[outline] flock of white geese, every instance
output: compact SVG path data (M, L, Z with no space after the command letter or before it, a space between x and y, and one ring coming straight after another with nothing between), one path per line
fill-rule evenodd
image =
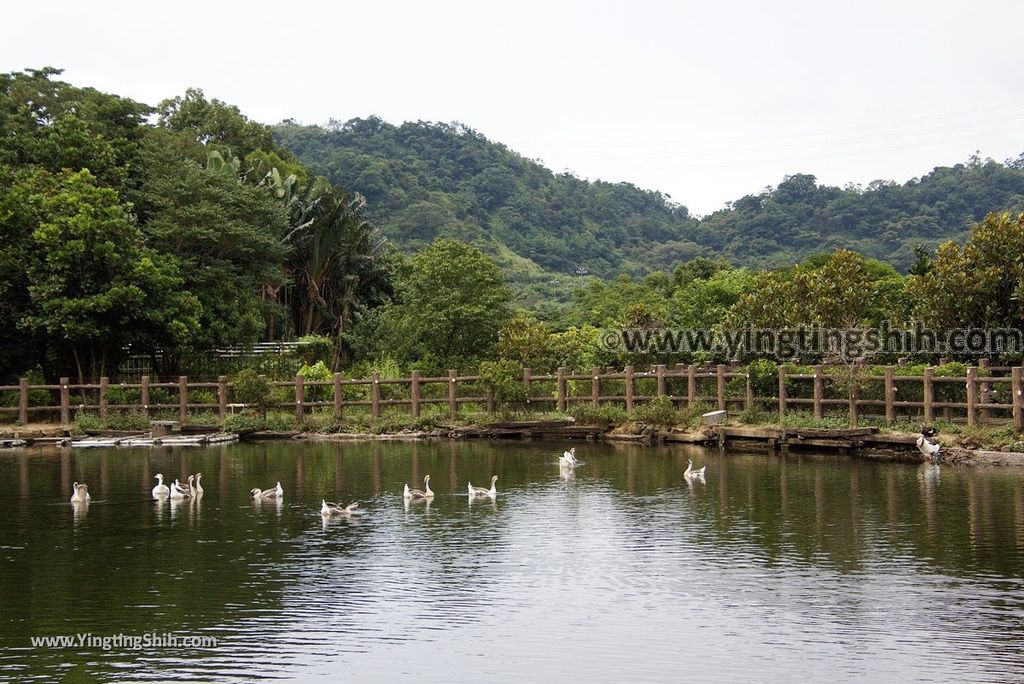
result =
M189 476L183 485L177 478L171 485L165 485L163 473L155 474L156 483L151 492L153 499L198 500L203 496L204 491L201 484L202 472ZM359 506L358 502L353 502L345 506L322 499L320 512L322 517L327 518L351 515ZM404 502L432 501L435 495L429 486L430 474L424 476L424 489L411 489L406 482L403 491ZM266 489L252 488L249 494L255 502L283 500L284 490L279 480L274 488ZM499 477L493 474L489 488L473 486L471 482L467 482L467 492L470 499L480 499L485 498L495 500L497 496L496 483ZM576 458L576 450L574 446L559 457L559 466L563 473L570 472L583 463ZM85 503L91 500L87 484L74 482L71 503ZM683 477L689 482L697 481L705 482L706 465L694 470L692 460L688 460L688 464Z

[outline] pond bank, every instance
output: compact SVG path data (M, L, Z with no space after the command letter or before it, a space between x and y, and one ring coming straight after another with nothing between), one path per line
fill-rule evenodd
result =
M363 441L409 441L455 439L610 441L649 444L663 443L726 447L730 446L746 450L783 451L833 451L864 459L920 463L926 460L916 447L917 434L904 432L884 432L876 428L832 429L812 428L783 428L776 425L705 425L694 428L661 427L639 422L601 425L580 425L570 420L507 421L475 426L442 426L429 430L411 430L380 433L368 432L311 432L280 430L247 430L240 434L242 441L281 441L286 440L350 442ZM1024 452L1004 447L1000 449L984 444L973 447L960 446L946 438L942 463L1024 467ZM38 445L67 445L72 432L68 427L49 423L39 423L22 426L0 426L0 448ZM94 432L107 435L139 434L139 430L127 432L107 430ZM205 431L219 429L212 426L202 426ZM200 426L188 426L189 431L197 430Z

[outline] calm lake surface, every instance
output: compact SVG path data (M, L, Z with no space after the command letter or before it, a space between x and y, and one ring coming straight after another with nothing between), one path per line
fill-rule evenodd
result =
M557 465L561 443L440 442L436 443L266 444L175 450L25 450L0 453L0 681L250 681L261 679L312 681L476 680L571 681L1024 681L1024 471L870 463L825 456L775 456L683 448L579 444L582 466L566 478ZM30 637L89 633L97 637L154 633L217 636L215 649L33 648ZM178 478L202 470L205 495L198 503L157 503L149 497L156 472ZM361 516L324 523L318 513L321 499L360 502ZM437 498L430 504L403 505L402 485L420 486L428 472ZM251 503L247 490L280 480L286 493L282 505ZM497 473L498 501L468 500L466 482L483 485ZM72 481L87 482L94 501L81 510L68 503ZM707 467L706 483L683 481L687 458Z

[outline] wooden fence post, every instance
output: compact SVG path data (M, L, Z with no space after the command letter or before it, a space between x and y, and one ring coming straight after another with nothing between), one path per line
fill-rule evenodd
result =
M930 424L934 422L934 411L933 407L934 397L934 367L929 366L924 369L923 380L923 419L926 424Z
M334 411L334 415L335 419L340 420L343 414L343 396L342 387L343 377L341 373L334 373L333 379L334 381L333 395Z
M886 366L884 378L884 403L885 419L887 423L892 423L895 419L895 410L894 403L895 393L894 370L893 366Z
M746 384L745 409L749 412L753 411L754 407L754 397L753 382L750 374L748 371L745 375Z
M689 364L687 371L687 378L688 382L687 393L687 407L692 406L696 400L696 392L697 386L696 371L697 369L695 364Z
M373 419L380 418L380 401L381 397L380 386L380 376L378 372L374 372L371 376L371 414Z
M657 397L663 397L667 396L666 367L664 364L658 364L655 368L655 372L657 380Z
M633 410L634 394L634 367L628 364L625 368L625 399L626 411L629 412Z
M716 368L717 387L716 392L717 396L718 410L726 410L726 381L725 374L727 366L723 364L718 364Z
M19 379L19 416L18 421L20 425L26 425L28 422L28 407L29 403L28 380L25 376Z
M851 428L857 428L859 420L859 409L858 405L859 391L859 374L856 366L851 365L849 369L850 370L849 383L849 422Z
M980 404L987 404L990 402L992 386L991 383L983 379L980 385ZM988 424L991 420L991 414L989 410L984 408L980 410L979 420L982 425ZM979 369L985 369L987 372L990 366L990 362L988 358L981 358L978 362Z
M525 392L525 403L528 411L532 406L531 383L531 369L528 367L524 367L523 372L523 381Z
M973 427L976 423L977 384L977 367L971 367L967 369L966 387L967 393L967 423L968 427Z
M820 364L813 367L813 414L815 419L821 419L823 416L822 404L823 394L823 368Z
M225 419L227 412L228 395L227 380L227 376L221 374L218 378L218 386L217 390L218 394L218 413L219 419L223 421Z
M143 410L148 416L150 409L150 387L149 389L150 379L148 375L143 375L140 379L140 402Z
M187 376L179 376L179 420L182 425L186 424L188 413L188 383Z
M417 369L411 372L410 388L411 410L412 416L418 418L420 415L420 373Z
M448 374L449 378L448 397L449 413L452 418L456 417L458 413L457 394L457 383L456 379L457 375L457 371L453 369L449 369Z
M99 415L101 420L105 422L108 416L108 400L107 395L109 384L109 378L104 376L100 378L99 395Z
M1022 387L1022 376L1024 376L1024 369L1020 366L1011 368L1011 391L1013 411L1013 419L1015 430L1019 433L1024 431L1024 387Z
M485 409L488 416L492 416L495 411L495 396L494 391L492 387L488 387L486 390L485 397L486 404L485 405Z
M305 396L304 395L304 377L297 373L294 380L295 410L295 417L297 421L301 421L303 417Z
M67 377L61 377L59 381L60 387L60 418L62 426L70 425L70 392L69 385L71 380Z
M558 411L563 413L567 411L567 390L566 371L566 367L559 367L557 370L557 399Z
M786 393L785 382L787 371L785 366L778 366L778 406L780 423L784 422L786 410Z
M599 367L592 367L592 384L591 393L592 405L596 407L599 405L600 393L600 375L601 371Z

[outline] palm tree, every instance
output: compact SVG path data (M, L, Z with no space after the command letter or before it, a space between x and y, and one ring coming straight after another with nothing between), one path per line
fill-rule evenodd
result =
M301 336L316 334L331 336L335 340L334 369L347 353L344 343L344 335L351 330L353 316L361 308L378 303L391 294L390 273L386 265L387 243L363 215L365 200L360 194L350 195L339 188L333 188L320 195L310 209L308 229L292 232L294 249L288 259L288 274L291 280L290 305L295 333Z

